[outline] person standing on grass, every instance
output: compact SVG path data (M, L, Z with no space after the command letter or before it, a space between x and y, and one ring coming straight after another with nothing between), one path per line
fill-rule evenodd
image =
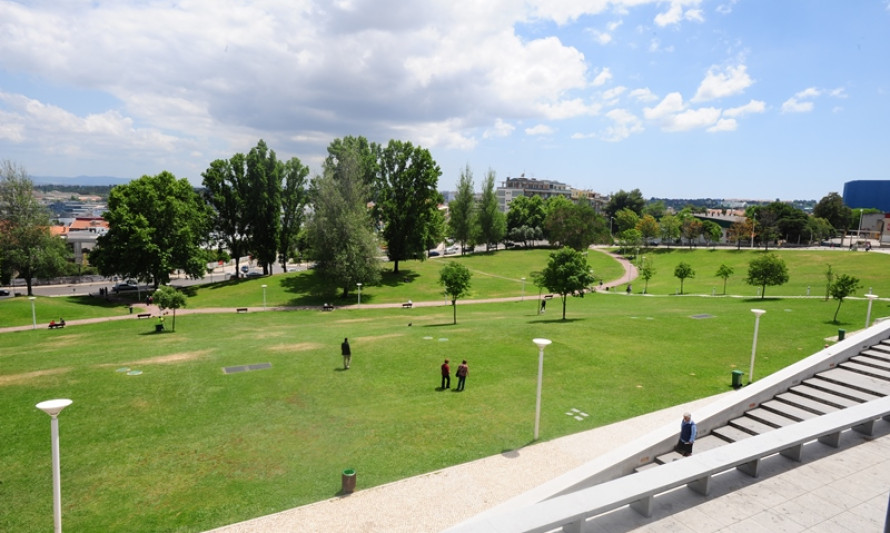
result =
M445 359L443 364L441 366L441 390L450 389L450 373L449 360Z
M679 440L676 450L684 456L689 456L692 454L693 444L695 440L697 432L696 422L692 421L690 412L683 413L683 416Z
M456 375L458 378L457 391L464 391L465 381L468 374L468 368L467 361L463 360L456 370Z
M351 361L351 351L350 346L348 342L348 338L344 338L344 340L341 346L341 352L343 359L344 369L349 369Z

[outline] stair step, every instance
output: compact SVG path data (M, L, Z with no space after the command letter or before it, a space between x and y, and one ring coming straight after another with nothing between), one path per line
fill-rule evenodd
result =
M802 394L799 394L793 391L777 394L776 399L789 404L795 407L812 412L818 416L819 415L830 413L839 410L840 408L811 398Z
M730 425L754 435L764 434L775 429L776 428L750 417L746 415L732 420L730 421Z
M736 442L752 436L753 435L735 427L728 425L712 430L711 434L719 437L729 442Z
M783 401L775 400L771 400L761 404L761 408L771 411L795 421L801 421L820 416L811 411L804 409Z
M658 464L660 463L652 462L640 466L635 468L633 472L637 473L654 468L660 465Z
M874 378L883 380L890 381L890 370L883 368L879 365L872 364L872 362L867 360L853 360L840 364L840 368L844 368L867 375Z
M860 352L860 355L869 357L881 360L890 363L890 348L887 350L867 349Z
M804 382L805 384L792 387L791 391L805 396L816 401L831 405L840 409L852 406L861 403L846 397L837 395L822 389L811 386L806 382L811 381L815 381L811 379Z
M791 425L799 421L770 410L759 407L746 412L746 416L754 419L773 428L779 428Z
M890 381L883 380L862 374L847 368L837 368L817 374L816 378L839 384L852 389L856 389L870 394L870 400L875 396L885 396L890 393ZM865 399L862 401L869 401Z
M708 435L695 440L693 448L693 453L698 453L712 449L727 444L727 441L712 435ZM665 464L683 458L683 456L675 451L670 452L656 457L654 464ZM648 465L643 465L634 470L639 472L640 470Z

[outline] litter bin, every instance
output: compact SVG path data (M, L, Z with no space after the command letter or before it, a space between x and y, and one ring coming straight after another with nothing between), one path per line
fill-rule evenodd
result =
M129 306L129 314L132 314L133 312L133 306L131 306L133 305Z
M739 389L742 385L742 380L743 372L739 370L732 370L732 387L735 389Z
M164 330L164 325L162 324L156 324L155 329L156 327L155 332L163 332Z
M846 331L843 329L838 329L838 333L837 337L838 341L842 341L844 340Z
M342 484L341 489L342 493L346 494L350 494L354 492L355 487L356 483L356 471L353 469L345 469L342 474Z

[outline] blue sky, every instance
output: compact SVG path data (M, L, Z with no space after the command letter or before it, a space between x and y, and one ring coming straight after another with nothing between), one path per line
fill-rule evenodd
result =
M261 138L283 158L298 157L317 173L331 139L361 134L373 141L407 140L429 149L441 168L440 189L454 189L461 170L469 164L478 186L489 168L501 180L521 175L554 180L606 194L639 188L645 197L792 199L818 199L856 179L890 179L890 0L823 1L681 0L464 0L405 2L401 0L180 1L0 0L0 158L14 161L35 176L99 175L132 178L168 170L197 184L211 161L249 150Z

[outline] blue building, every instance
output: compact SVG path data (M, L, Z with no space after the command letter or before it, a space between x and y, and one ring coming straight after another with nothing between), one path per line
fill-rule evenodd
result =
M857 180L844 183L843 196L844 204L851 208L875 208L880 210L885 213L890 212L890 180Z

